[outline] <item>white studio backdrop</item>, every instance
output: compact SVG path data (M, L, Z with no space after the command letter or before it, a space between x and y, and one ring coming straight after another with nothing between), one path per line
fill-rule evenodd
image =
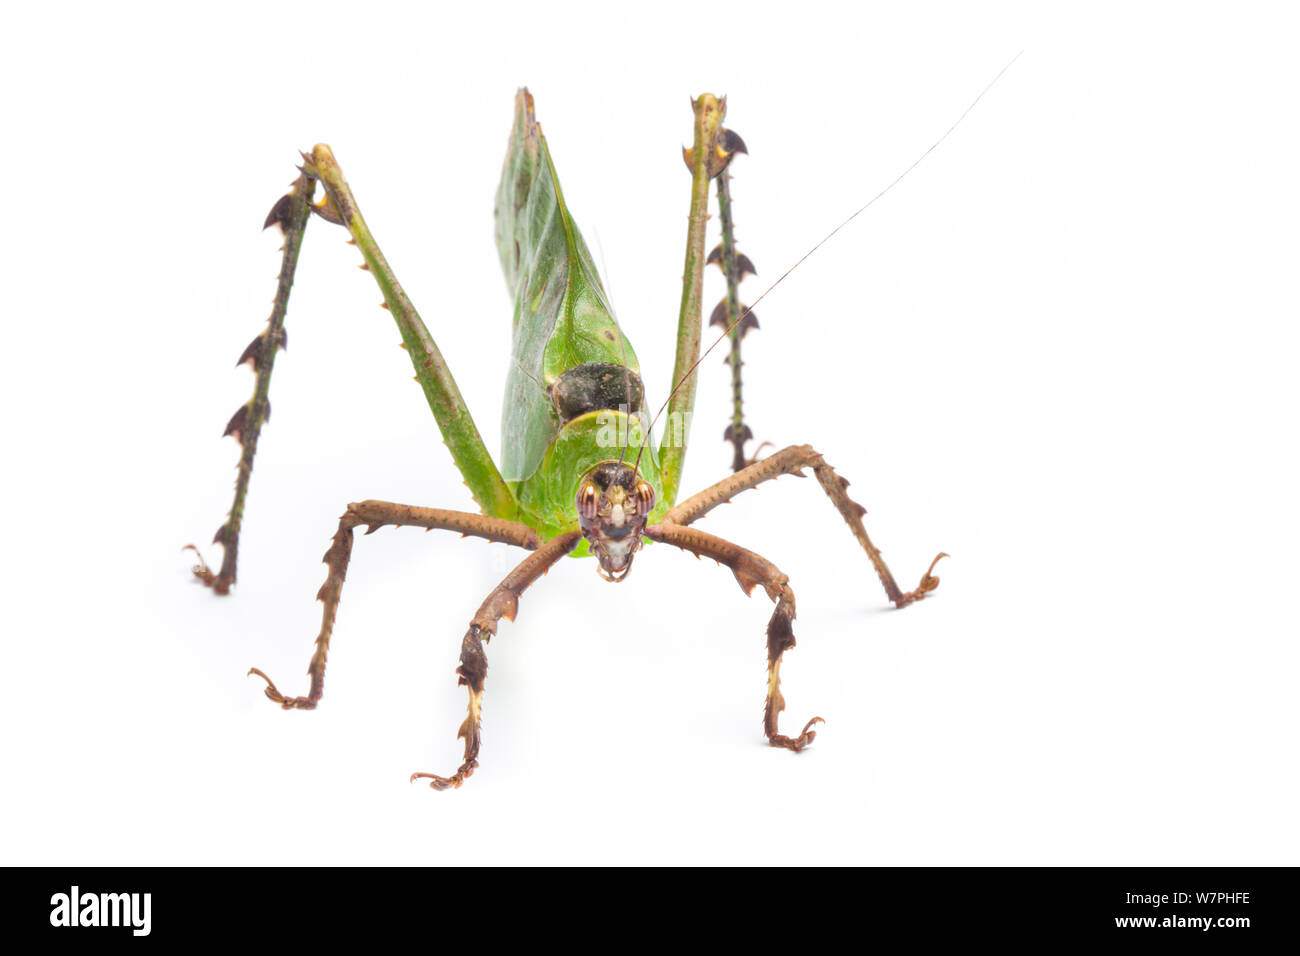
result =
M3 152L7 455L6 691L2 696L6 863L799 863L1294 864L1297 860L1295 533L1298 196L1293 9L1283 4L752 4L724 7L501 4L471 10L415 5L227 5L218 13L164 4L61 4L0 12L0 80L8 91ZM733 166L739 245L760 269L742 288L747 301L930 147L1013 55L1021 58L955 132L903 182L796 271L757 308L763 328L746 341L747 416L760 440L813 444L848 478L897 577L910 588L937 550L950 552L935 599L894 613L861 552L812 481L783 480L721 509L703 526L764 553L787 571L798 596L797 647L785 657L786 731L817 713L828 723L801 756L767 749L761 733L767 599L743 596L728 571L660 546L645 549L624 585L604 586L590 561L565 561L529 593L490 647L481 768L459 793L407 785L410 771L454 771L466 696L453 674L466 620L516 558L501 547L406 529L358 539L335 633L325 698L317 713L280 713L244 671L261 666L287 693L301 693L319 617L320 557L347 501L372 498L471 508L375 288L338 228L310 226L249 499L236 593L219 600L190 580L186 542L205 547L228 507L238 447L219 433L253 383L233 362L268 317L280 242L260 222L293 177L296 150L330 142L381 245L437 338L490 445L497 443L511 310L492 247L492 203L517 85L530 86L566 193L639 356L653 406L667 394L685 229L690 94L728 94L729 120L751 149ZM724 476L729 385L720 350L704 362L684 492ZM711 270L706 311L723 292Z

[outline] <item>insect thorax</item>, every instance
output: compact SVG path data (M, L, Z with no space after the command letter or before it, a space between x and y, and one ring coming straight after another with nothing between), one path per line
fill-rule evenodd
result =
M639 373L620 364L601 362L587 362L573 367L564 372L550 389L551 400L561 421L566 423L588 412L603 410L620 410L635 414L643 409L644 389Z

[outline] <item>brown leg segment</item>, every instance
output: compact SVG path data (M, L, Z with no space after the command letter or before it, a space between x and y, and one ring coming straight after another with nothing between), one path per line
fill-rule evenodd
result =
M664 522L688 525L737 494L785 474L803 475L802 468L812 467L819 483L848 525L870 559L890 600L899 608L920 600L938 587L939 578L931 573L935 565L947 553L940 553L933 561L916 589L905 593L901 590L879 551L867 535L862 519L867 510L847 496L848 482L837 474L810 445L788 447L739 471L675 506L664 517Z
M458 737L465 740L464 761L453 776L445 777L430 773L418 772L411 775L411 780L428 779L432 788L439 790L460 787L478 765L477 758L481 743L481 707L487 664L483 642L491 640L502 617L513 621L517 612L519 596L557 562L575 548L582 537L580 532L574 531L553 538L520 563L493 591L478 609L463 640L458 669L459 684L467 687L469 694L468 713L458 732Z
M795 598L786 575L766 559L731 542L695 529L665 521L645 528L645 536L697 554L710 557L731 568L742 590L749 595L757 584L762 586L776 606L767 628L768 648L768 677L764 719L764 731L771 745L798 752L809 745L817 734L811 727L823 719L817 716L807 722L798 737L790 738L778 732L778 717L786 705L780 690L779 671L783 652L796 645L791 625L795 615Z
M255 674L267 681L266 696L286 709L314 709L322 696L327 656L335 618L351 554L355 527L368 524L367 535L385 525L408 526L455 531L532 550L537 548L536 533L527 525L477 514L419 507L372 500L350 504L341 519L330 548L323 558L329 569L327 577L316 598L324 603L320 631L309 667L310 687L307 697L285 697L268 676L257 668L250 669L249 674Z

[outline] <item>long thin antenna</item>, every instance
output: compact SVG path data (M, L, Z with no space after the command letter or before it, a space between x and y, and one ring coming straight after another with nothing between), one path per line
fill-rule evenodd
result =
M891 190L927 158L934 150L940 146L974 109L982 99L1023 54L1022 49L1002 68L943 134L936 140L909 166L884 188L827 234L778 278L750 305L745 308L741 313L701 355L673 388L651 422L650 429L655 425L673 397L703 361L758 304L794 271L840 231ZM651 433L648 429L641 445L643 451ZM639 450L637 461L638 469L641 455Z

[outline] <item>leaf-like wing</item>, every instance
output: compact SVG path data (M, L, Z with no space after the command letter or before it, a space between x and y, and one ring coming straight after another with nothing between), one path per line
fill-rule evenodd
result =
M514 123L496 200L496 239L506 281L514 301L512 356L507 381L503 420L502 476L508 481L521 481L533 475L561 426L548 391L565 370L586 362L617 363L639 373L636 355L621 333L586 245L566 207L541 127L535 120L532 96L523 88L517 93Z

